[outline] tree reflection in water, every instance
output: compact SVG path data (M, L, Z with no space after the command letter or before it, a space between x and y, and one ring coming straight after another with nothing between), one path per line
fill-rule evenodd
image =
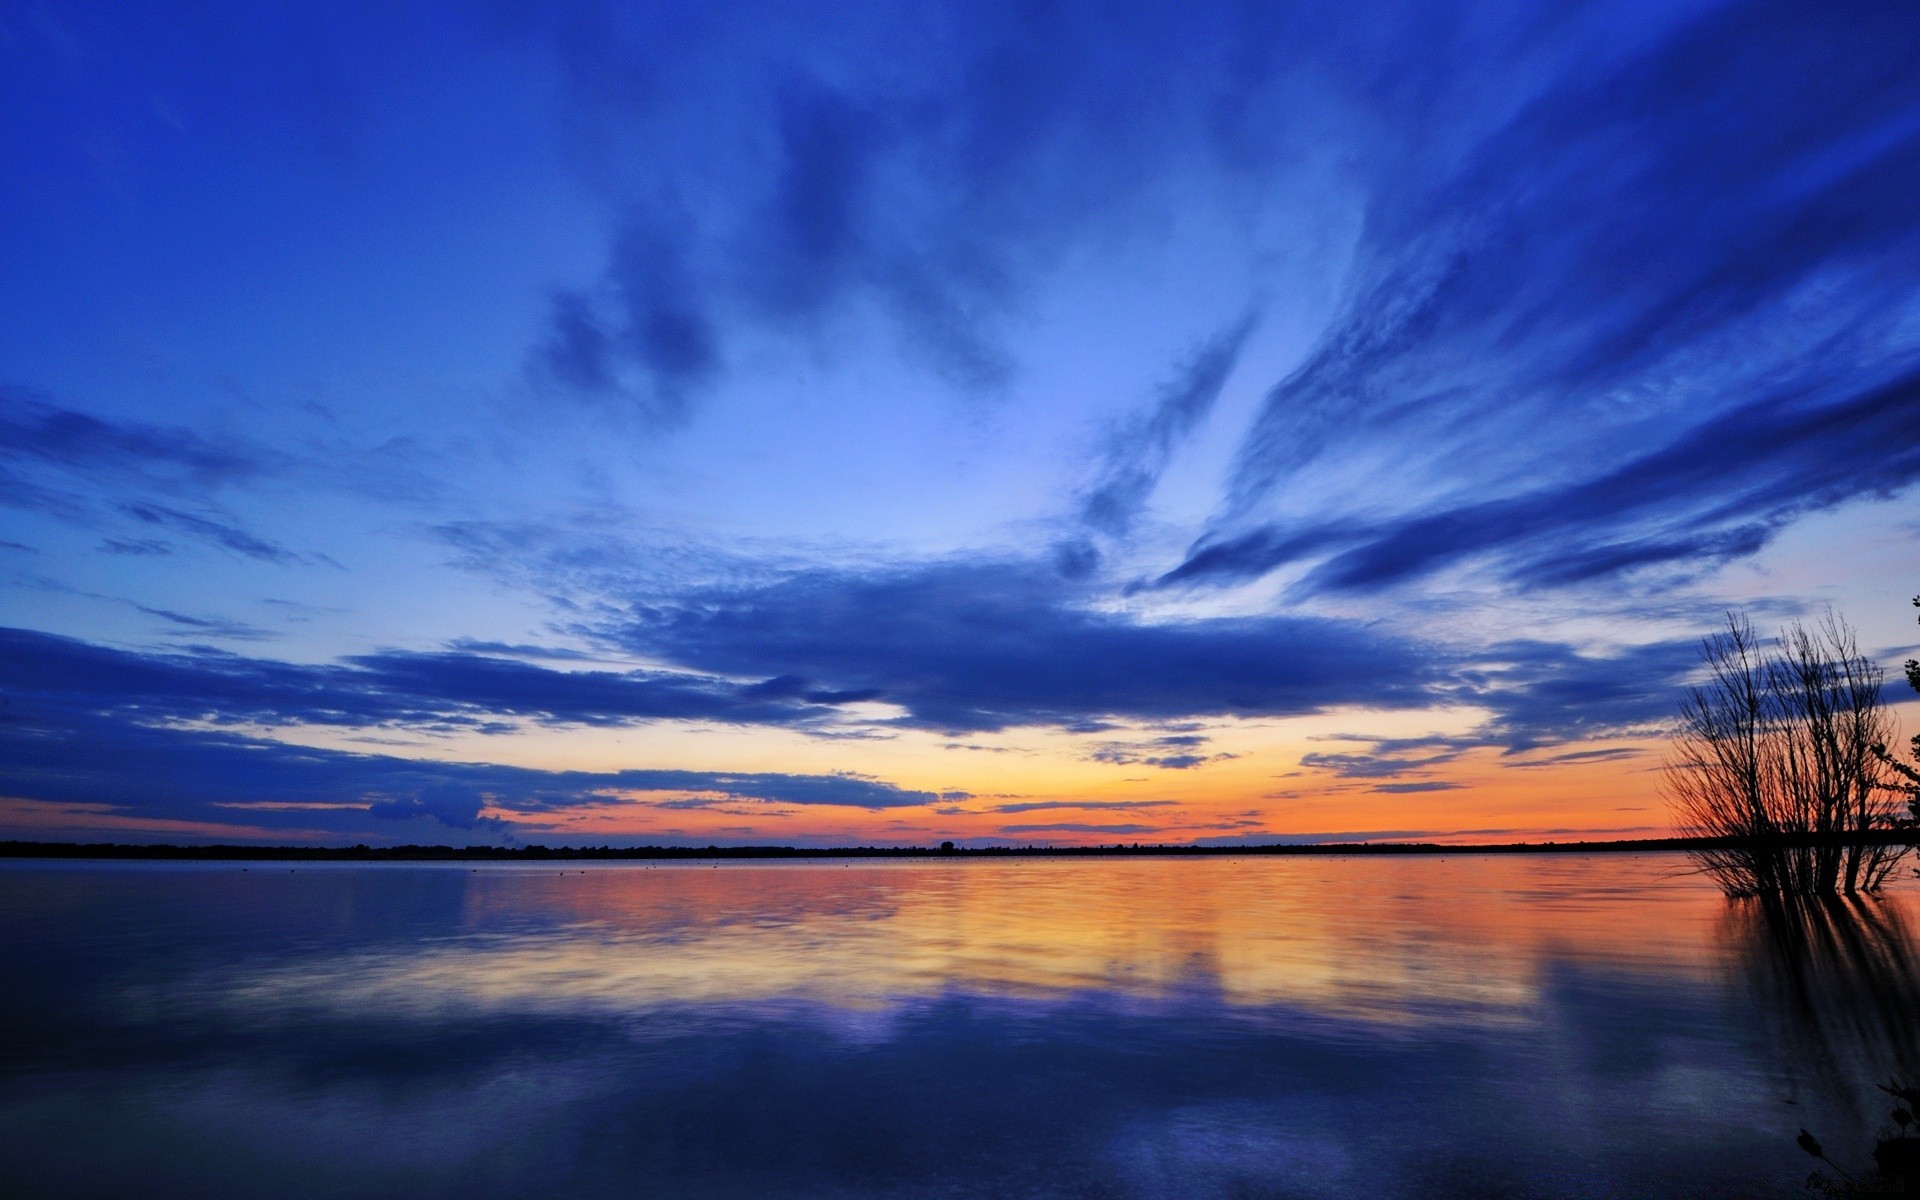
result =
M1859 1129L1862 1137L1870 1136L1886 1114L1886 1096L1874 1086L1893 1079L1920 1081L1920 963L1908 914L1900 899L1773 896L1731 901L1727 911L1725 944L1733 948L1738 980L1754 1005L1762 1036L1779 1052L1786 1080L1796 1100L1803 1086Z

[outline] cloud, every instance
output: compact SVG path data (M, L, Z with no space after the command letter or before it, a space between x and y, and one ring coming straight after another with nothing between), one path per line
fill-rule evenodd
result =
M302 564L313 561L227 522L152 503L129 501L118 505L121 512L145 524L169 529L204 540L244 557L279 565Z
M488 830L484 810L530 815L653 795L666 807L710 806L712 801L883 809L940 805L942 796L852 774L646 770L570 772L416 760L292 746L220 728L234 724L496 730L518 721L613 725L652 720L706 720L802 726L832 715L835 700L865 691L777 674L757 685L667 671L561 671L515 659L456 652L363 654L334 664L290 664L199 648L176 652L119 650L34 631L0 631L0 795L54 803L105 804L125 816L385 837L360 817ZM809 666L887 673L875 686L919 720L954 712L977 724L1011 721L1081 723L1113 706L1162 719L1231 703L1253 712L1324 704L1326 687L1284 672L1333 663L1337 679L1392 675L1391 701L1480 705L1490 714L1480 728L1460 736L1374 741L1364 753L1317 752L1303 761L1346 777L1385 780L1423 770L1479 745L1510 753L1643 731L1670 712L1677 679L1694 665L1694 647L1661 643L1597 657L1550 643L1510 642L1471 659L1426 648L1423 658L1397 660L1398 649L1357 642L1371 652L1391 651L1383 664L1303 657L1300 626L1236 620L1147 627L1045 604L981 608L980 585L1004 601L1008 578L980 567L914 581L855 577L830 590L816 577L778 603L763 589L732 610L711 605L709 615L756 631L754 640L727 652L762 654L771 646L815 647L816 626L780 621L788 601L880 635L829 640L842 657ZM874 626L876 612L931 614L940 629L970 631L958 646L926 645L907 655L920 625ZM1016 801L986 811L1151 811L1170 801ZM1066 823L1008 826L1005 832L1141 833L1151 826ZM1350 630L1312 627L1314 654L1340 647ZM900 604L897 585L924 599L944 593L948 607ZM1157 740L1176 753L1205 735L1178 733ZM1440 790L1421 781L1377 785L1383 791ZM1006 672L1005 662L1031 658L1033 674Z
M121 818L191 821L249 837L249 829L386 840L395 835L384 824L421 817L448 829L506 832L511 824L479 815L486 808L532 818L582 806L625 805L644 810L652 793L703 794L754 803L841 806L875 810L932 805L937 797L863 776L672 770L550 771L477 763L440 762L296 746L222 731L146 725L146 713L104 715L48 697L11 692L0 712L0 797L53 804L105 806Z
M309 444L292 453L237 435L209 435L178 425L97 416L55 404L41 393L0 384L0 505L39 512L109 533L96 547L103 554L157 558L176 552L173 542L150 536L125 536L122 527L130 520L143 535L162 529L258 561L286 565L339 565L321 553L296 553L255 532L226 513L218 493L272 483L348 491L383 503L418 502L440 490L421 474L422 454L414 438L390 437L376 445ZM281 441L288 439L287 412L278 412Z
M1252 313L1199 346L1165 386L1151 410L1113 432L1098 480L1080 502L1080 518L1095 530L1117 537L1127 534L1179 444L1208 416L1233 371L1256 321Z
M643 604L620 633L681 669L565 670L473 650L374 653L325 664L288 663L207 649L134 652L26 630L0 630L0 794L52 802L107 803L128 814L232 823L239 804L320 805L337 831L364 830L354 812L465 829L486 808L528 814L614 799L620 793L669 793L663 799L872 808L939 805L942 797L860 776L661 770L546 772L476 764L449 764L294 747L222 729L236 725L498 731L526 722L611 726L658 720L811 727L836 718L840 704L872 698L897 707L907 724L987 730L1025 723L1101 729L1105 718L1164 721L1226 713L1269 715L1319 711L1335 704L1480 707L1488 717L1467 735L1372 741L1359 750L1308 754L1303 762L1351 779L1388 780L1425 770L1477 746L1508 752L1646 733L1669 716L1679 681L1697 660L1691 643L1658 643L1597 656L1547 642L1509 642L1479 651L1403 644L1348 622L1229 618L1151 623L1079 606L1058 575L1038 566L971 563L907 571L803 574L752 587L682 596L682 605ZM991 812L1151 810L1168 801L1016 801ZM1176 732L1143 739L1144 758L1200 757L1205 734ZM281 829L312 828L309 810L245 808L246 820ZM1133 833L1135 828L1065 823L1007 831ZM191 632L205 619L153 610Z
M245 622L222 618L198 617L169 610L134 604L138 611L157 617L176 627L181 634L195 636L211 636L230 639L259 640L274 637L271 632Z
M1496 745L1517 750L1585 738L1644 734L1669 717L1698 647L1687 638L1588 652L1558 642L1509 640L1487 644L1408 637L1382 622L1292 613L1247 616L1151 618L1115 606L1113 591L1099 579L1062 575L1051 561L962 557L895 566L859 564L808 569L738 560L696 562L691 573L710 582L689 585L622 549L562 528L543 535L462 531L493 568L535 580L576 616L570 632L592 643L697 675L763 680L761 693L876 704L869 729L890 723L959 734L1043 725L1086 735L1214 717L1286 717L1337 709L1483 709L1490 723L1458 746ZM1199 744L1115 737L1108 759L1179 758ZM1686 607L1663 612L1667 621L1707 617Z
M636 653L698 671L737 676L795 676L831 695L870 697L905 709L908 723L944 731L990 731L1023 724L1095 729L1107 718L1151 720L1214 715L1296 715L1336 706L1415 707L1432 702L1444 676L1430 651L1359 623L1300 616L1226 618L1148 623L1092 607L1052 571L1034 563L957 562L893 570L795 573L764 584L693 589L635 606L632 619L601 631Z
M55 405L43 394L0 384L0 458L36 461L78 472L133 477L157 482L188 481L205 486L249 480L269 471L277 457L255 446L214 441L182 427L111 421Z
M711 379L721 366L718 336L679 247L688 235L682 230L656 227L636 220L620 236L604 279L595 291L563 291L555 294L547 335L534 354L536 373L581 395L618 398L651 425L671 426L685 417L691 394Z
M537 374L580 395L624 398L650 417L679 412L749 344L767 338L812 340L867 320L926 369L966 390L1001 388L1020 368L1010 335L1031 298L1079 247L1130 230L1158 238L1177 203L1168 186L1184 169L1246 173L1279 155L1235 139L1234 130L1257 126L1272 100L1259 92L1282 68L1235 37L1236 15L1136 9L1120 15L1097 6L985 3L936 14L883 5L847 5L828 22L797 11L761 14L750 32L736 22L630 8L590 19L527 16L522 35L549 37L573 91L570 113L596 180L624 202L599 279L561 290L532 355Z
M1541 749L1571 743L1661 736L1673 720L1685 681L1699 666L1698 642L1680 639L1620 648L1608 654L1583 653L1564 644L1536 641L1512 641L1488 647L1458 673L1456 703L1486 710L1487 716L1476 728L1461 734L1389 738L1350 734L1333 739L1364 745L1363 751L1312 751L1301 756L1301 764L1346 779L1392 779L1441 767L1473 749L1498 749L1506 765L1520 767L1610 760L1644 753L1635 747L1605 747L1523 759ZM1400 785L1393 790L1420 790Z
M480 815L488 802L488 796L474 787L454 784L440 784L423 787L414 793L400 798L376 800L366 806L367 815L388 820L403 820L416 817L428 817L452 829L471 830L484 824ZM496 829L504 828L504 822L495 819L487 825Z
M1637 747L1606 747L1601 748L1546 755L1519 761L1505 761L1501 765L1507 768L1519 769L1552 768L1584 764L1614 762L1646 755L1647 751Z
M154 539L135 539L107 538L97 548L99 552L119 556L148 557L169 557L173 552L171 545L165 541Z
M497 657L524 658L547 661L591 661L591 656L583 651L562 647L553 647L455 637L447 642L448 649L455 652Z
M1228 753L1203 753L1199 751L1209 740L1202 735L1167 735L1142 741L1101 743L1088 756L1091 760L1116 765L1151 765L1162 769L1185 770L1214 761L1236 757Z
M1356 739L1370 742L1369 752L1309 752L1301 755L1301 766L1326 771L1342 779L1367 779L1391 777L1423 771L1450 762L1478 742L1472 738L1444 739ZM1424 753L1439 747L1438 752Z
M1122 835L1133 834L1151 834L1163 832L1162 827L1139 824L1103 824L1060 822L1061 823L1013 824L1001 826L1000 833L1007 835L1014 835L1044 832L1093 833Z
M1488 648L1488 669L1477 679L1476 699L1493 712L1488 724L1476 733L1481 744L1502 747L1509 755L1560 743L1662 734L1673 719L1684 683L1699 666L1699 642L1684 637L1624 647L1605 654L1582 653L1564 644L1542 641L1510 641Z
M111 421L54 405L40 393L0 383L0 504L72 521L95 521L98 515L88 493L103 487L203 491L253 477L265 470L272 458L254 449L218 444L182 428ZM110 553L160 551L162 543L111 540L102 547Z
M367 654L333 664L296 664L214 651L142 652L116 649L34 631L0 628L0 684L12 695L37 695L77 710L155 720L492 730L510 728L503 719L516 718L549 724L618 725L658 720L692 720L795 725L827 715L840 700L828 695L780 688L771 694L727 681L665 672L559 671L514 659L462 652ZM155 610L145 610L185 627L230 635L226 624Z
M1603 54L1556 44L1546 27L1513 23L1517 43L1471 71L1436 44L1437 79L1418 141L1382 143L1345 305L1305 360L1273 389L1240 452L1226 512L1162 583L1233 583L1298 563L1308 568L1300 592L1369 592L1476 562L1517 588L1562 587L1655 568L1690 573L1757 551L1791 518L1857 497L1891 495L1920 479L1920 380L1910 322L1920 235L1907 202L1920 178L1920 120L1905 82L1912 70L1897 4L1846 12L1791 5L1729 8L1642 22ZM1329 514L1319 494L1358 471L1373 481L1363 501ZM1530 54L1535 67L1498 103L1500 81Z
M1140 800L1136 801L1035 801L1011 803L992 806L983 811L996 814L1017 814L1029 812L1055 810L1120 811L1140 810L1175 806L1177 802L1170 800Z
M1398 521L1364 526L1351 521L1292 531L1272 525L1219 541L1202 541L1158 585L1244 581L1334 549L1304 576L1298 592L1367 592L1410 582L1471 559L1491 560L1501 576L1524 587L1563 586L1653 566L1677 565L1697 570L1753 554L1796 517L1861 496L1891 496L1920 479L1920 372L1828 405L1797 395L1768 397L1723 414L1602 475L1504 498L1415 513Z

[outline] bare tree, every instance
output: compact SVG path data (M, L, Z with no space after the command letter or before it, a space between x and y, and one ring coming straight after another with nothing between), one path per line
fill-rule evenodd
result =
M1852 628L1831 613L1813 628L1795 623L1770 645L1762 645L1748 620L1730 612L1725 630L1702 643L1707 679L1687 692L1664 783L1679 824L1689 833L1716 841L1695 853L1702 866L1731 894L1826 894L1875 890L1908 850L1882 836L1896 825L1898 795L1883 750L1893 726L1879 699L1883 672L1860 654Z
M1920 768L1896 758L1885 746L1876 746L1876 754L1898 779L1898 787L1906 793L1909 814L1904 823L1910 828L1920 828ZM1905 674L1910 687L1920 693L1920 660L1908 659L1904 665ZM1910 743L1914 762L1920 765L1920 734L1915 734ZM1912 599L1915 607L1920 609L1920 595Z

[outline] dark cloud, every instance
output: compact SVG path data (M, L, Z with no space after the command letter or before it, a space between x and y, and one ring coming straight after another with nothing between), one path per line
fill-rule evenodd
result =
M1556 642L1516 641L1490 646L1458 669L1454 703L1489 710L1481 725L1463 734L1397 738L1345 735L1339 739L1366 747L1355 751L1313 751L1301 756L1301 764L1347 779L1389 779L1426 773L1476 749L1498 749L1511 767L1605 760L1642 753L1631 747L1605 747L1534 758L1531 752L1568 743L1663 735L1673 719L1684 684L1699 665L1699 643L1682 639L1623 648L1608 654L1588 654Z
M554 307L534 361L550 379L588 394L647 396L615 385L629 373L684 400L728 360L730 346L762 331L807 338L853 313L877 311L929 369L966 388L997 388L1018 366L1004 336L1011 317L1075 244L1168 206L1161 190L1189 152L1227 134L1210 108L1247 105L1246 70L1274 71L1239 52L1227 13L1196 22L1173 10L989 3L934 17L888 6L846 8L825 24L794 12L767 17L747 53L732 23L640 8L595 17L593 37L581 36L579 19L526 14L533 29L550 38L574 91L574 118L598 179L626 201L603 277L587 291L567 290ZM671 256L631 255L632 246L673 247ZM1238 167L1274 152L1237 148ZM669 336L647 338L657 315Z
M488 796L473 785L439 784L422 787L412 794L397 798L376 800L366 806L368 816L389 820L403 820L416 817L427 817L452 829L471 830L483 825L480 814L488 803Z
M670 770L548 771L485 764L440 762L294 746L230 733L145 724L160 714L141 709L126 715L89 711L88 697L24 694L10 687L0 713L0 796L59 804L104 806L120 818L200 822L233 829L320 830L335 836L383 840L394 836L382 823L423 817L446 828L502 833L504 824L479 817L482 807L535 816L584 805L625 803L617 793L696 793L764 804L849 806L874 810L932 804L934 793L905 790L867 776Z
M0 384L0 505L44 513L64 520L98 524L102 514L94 501L106 489L201 495L223 486L252 481L283 465L282 457L251 445L216 441L182 427L112 421L55 405L39 393ZM144 501L120 504L120 513L146 525L166 525L253 558L293 562L292 555L230 524ZM166 543L151 538L115 538L101 543L103 553L159 556L170 551Z
M1010 815L1038 811L1061 810L1092 811L1131 811L1175 806L1177 802L1170 800L1105 801L1071 801L1061 800L1020 802L996 805L984 810L989 813Z
M547 337L535 353L535 369L547 378L583 395L620 398L631 410L651 424L670 427L684 417L691 393L709 380L721 367L717 335L681 248L688 231L635 220L620 237L603 280L595 291L565 291L555 295Z
M335 664L294 664L207 650L166 653L119 650L34 631L0 629L0 685L11 695L56 698L63 707L156 720L411 727L426 729L504 729L503 717L553 724L618 725L657 720L703 720L764 724L798 724L827 714L835 700L799 694L755 695L753 688L692 676L658 672L558 671L514 659L461 652L369 654ZM232 633L225 623L145 609L178 625L211 633Z
M270 470L276 457L256 447L216 442L182 427L110 421L54 405L47 397L24 389L0 385L0 458L37 461L80 472L162 480L187 480L204 486L252 479Z
M994 729L1023 724L1099 730L1108 716L1162 722L1224 714L1289 715L1340 705L1485 708L1481 728L1456 737L1375 741L1352 752L1316 752L1304 762L1346 777L1382 780L1419 772L1477 746L1509 752L1651 731L1671 713L1679 679L1696 663L1692 644L1661 643L1597 657L1554 643L1510 642L1476 653L1403 643L1348 623L1287 618L1223 618L1150 624L1084 607L1044 568L976 563L873 575L816 573L639 608L619 631L633 645L692 671L557 670L523 659L465 651L372 653L325 665L276 662L199 647L170 652L120 650L29 630L0 630L6 795L143 808L143 793L167 812L208 814L217 803L380 804L379 815L461 822L479 811L472 797L518 812L581 803L611 787L791 804L936 805L941 797L859 777L666 771L542 772L307 750L220 731L231 724L493 731L525 722L610 726L659 720L809 727L833 718L839 704L872 697L902 707L907 722L937 728ZM1139 739L1148 759L1205 758L1203 733L1175 732ZM1005 808L1152 808L1166 802L1047 802ZM187 632L223 632L212 619L153 610ZM296 828L300 812L270 819Z
M1161 720L1225 712L1292 713L1332 703L1481 706L1491 714L1478 730L1456 737L1375 741L1363 751L1307 755L1307 764L1365 780L1417 773L1477 746L1513 752L1645 731L1670 713L1678 680L1695 662L1692 645L1662 643L1597 657L1551 643L1513 642L1473 656L1400 646L1335 623L1237 619L1150 625L1071 607L1059 593L1033 590L1050 572L975 566L901 576L801 577L731 596L705 595L698 623L679 610L651 609L648 629L679 657L803 666L752 686L672 671L564 671L474 652L379 653L321 665L275 662L207 649L136 653L25 630L0 632L0 795L62 803L105 804L124 815L364 836L360 815L479 830L485 807L530 814L605 800L612 791L670 792L681 806L717 801L882 808L940 804L941 797L860 776L658 770L547 772L479 764L439 763L292 746L221 730L232 723L496 731L519 721L614 725L653 720L700 720L802 726L831 716L835 702L872 693L906 707L912 722L990 729L1017 723L1081 726L1104 712ZM1168 801L1013 802L993 811L1156 809ZM1009 826L1004 832L1149 833L1148 827L1063 824ZM1198 750L1205 735L1175 732L1146 740L1172 757ZM1435 790L1418 781L1382 790ZM189 626L206 620L156 611Z
M1493 711L1492 719L1477 734L1480 744L1498 746L1511 755L1567 742L1662 734L1673 719L1682 686L1699 666L1700 643L1692 639L1676 639L1620 648L1605 654L1583 653L1564 644L1540 641L1517 641L1498 644L1485 652L1486 666L1465 678L1479 702Z
M1339 778L1358 779L1389 778L1411 773L1418 773L1450 762L1465 750L1480 743L1471 738L1456 739L1368 739L1371 748L1365 752L1307 752L1300 757L1301 765L1330 773Z
M567 548L501 546L508 560L531 549L568 606L582 614L574 635L697 675L762 680L742 696L836 704L869 699L905 712L875 719L958 734L1043 725L1083 734L1116 734L1088 750L1115 762L1169 759L1162 767L1196 766L1205 737L1167 724L1211 717L1285 717L1347 706L1380 709L1469 708L1488 710L1487 724L1469 737L1422 743L1421 755L1449 755L1479 745L1513 750L1656 729L1671 713L1681 678L1696 664L1697 646L1686 638L1603 652L1552 642L1507 641L1486 645L1410 638L1371 622L1301 615L1147 619L1115 609L1099 582L1065 578L1048 562L963 559L901 567L754 573L735 563L722 573L740 581L684 588L600 562L598 551ZM1360 771L1367 763L1321 753L1314 764ZM1169 732L1142 736L1127 726L1137 723ZM613 598L621 592L642 597L622 605ZM598 564L579 574L583 556Z
M1502 763L1502 767L1518 769L1541 768L1552 768L1574 765L1614 762L1643 756L1648 752L1638 747L1607 747L1539 756L1516 761L1510 760Z
M1216 760L1234 758L1232 754L1201 752L1209 739L1201 735L1185 734L1122 742L1109 742L1098 745L1088 756L1091 760L1116 765L1151 765L1162 769L1179 770L1190 769Z
M1199 583L1235 583L1259 577L1279 567L1367 537L1372 529L1350 522L1342 522L1301 530L1285 530L1270 525L1228 537L1205 536L1193 546L1181 563L1153 582L1160 587Z
M982 563L853 574L807 572L757 586L699 589L636 607L630 622L606 632L636 652L698 671L738 676L794 676L827 695L875 698L904 708L911 723L948 731L984 731L1037 723L1097 731L1105 718L1160 720L1210 715L1291 715L1342 704L1408 708L1431 702L1445 677L1429 651L1361 624L1297 616L1146 622L1088 606L1088 597L1063 589L1058 574L1035 565Z
M306 563L308 559L226 521L146 502L130 501L118 506L122 513L148 525L169 529L204 540L247 558L282 565Z

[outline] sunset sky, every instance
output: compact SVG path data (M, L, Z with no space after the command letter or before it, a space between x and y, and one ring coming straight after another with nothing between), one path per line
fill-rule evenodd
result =
M1668 833L1657 781L1665 731L1704 634L1733 606L1766 628L1834 606L1899 683L1920 580L1920 28L1911 3L855 4L67 4L24 0L0 15L0 837L141 841L919 844L1579 839Z

